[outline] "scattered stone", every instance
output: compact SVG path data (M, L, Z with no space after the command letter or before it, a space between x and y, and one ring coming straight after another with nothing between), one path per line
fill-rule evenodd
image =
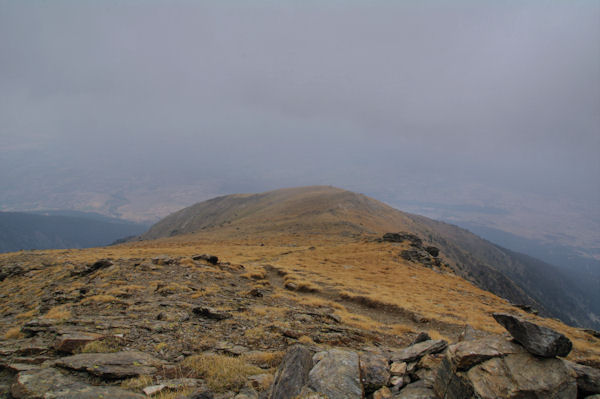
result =
M230 313L219 311L213 308L207 307L197 307L192 310L194 314L198 315L201 317L214 320L223 320L231 318L232 316Z
M378 389L387 385L390 377L390 372L387 359L373 353L368 353L360 355L360 368L361 380L365 393L368 394L377 391Z
M393 395L389 388L385 387L382 387L373 393L372 398L373 399L387 399L392 398Z
M575 373L579 397L583 397L587 395L600 394L600 369L594 368L564 360L567 367Z
M160 385L154 385L146 387L142 389L145 395L149 396L153 396L167 389L167 386L163 384L158 384Z
M161 364L159 360L146 353L135 351L123 351L112 353L84 353L62 358L57 361L55 365L74 370L85 371L91 374L107 379L121 379L143 375L152 375L156 373L158 368Z
M95 341L103 338L104 336L100 334L91 333L85 332L72 332L70 333L63 334L57 337L53 345L55 349L62 352L71 353L75 353L75 351L79 349L89 342Z
M406 374L407 372L407 363L405 362L393 362L390 367L390 371L392 376L402 376Z
M422 342L426 341L431 340L431 338L427 332L420 332L415 338L411 344L412 345Z
M390 379L389 384L392 388L391 390L394 392L398 392L403 386L407 384L407 380L406 382L404 376L392 376ZM410 379L408 379L408 382L410 382Z
M301 393L303 387L308 381L309 372L313 365L313 353L307 347L300 345L295 345L290 347L284 356L275 376L269 395L269 399L290 399L294 398Z
M168 265L176 263L176 260L168 256L159 256L152 258L151 263L157 265Z
M219 261L217 256L207 254L203 254L201 255L196 255L191 258L194 260L203 260L209 263L214 265L218 264Z
M45 399L97 399L101 398L110 399L142 399L146 396L116 387L106 386L95 386L79 383L75 383L72 385L66 386L51 392L46 393L43 397Z
M572 348L572 343L566 336L552 329L538 325L509 314L494 313L492 317L500 324L522 345L530 352L536 355L544 357L554 357L559 356L564 357L568 355Z
M600 331L599 331L592 329L585 329L581 330L588 334L597 338L600 338Z
M235 397L234 399L258 399L259 397L258 393L252 388L250 387L244 387Z
M114 263L109 259L101 259L90 265L87 265L83 270L76 272L72 272L71 275L85 276L90 274L98 270L102 269L107 268L114 265Z
M438 353L444 350L447 346L447 342L443 340L430 340L422 342L410 346L398 352L393 353L392 358L392 362L411 362L419 359L427 354L431 354Z
M359 358L357 354L351 351L338 349L332 349L317 356L318 361L309 373L308 380L308 386L316 392L324 394L330 399L351 399L355 398L359 399L363 397L363 389L360 381L359 368Z
M14 264L12 265L5 265L1 267L0 268L0 282L5 280L5 279L9 277L18 276L23 274L27 271L20 266L21 265Z
M402 389L400 391L393 399L438 399L433 389L423 385L422 383L416 382L408 385ZM466 398L460 398L462 399L467 399Z
M273 381L273 375L264 373L265 374L261 374L253 375L248 377L248 382L252 388L259 391L263 391L269 388Z
M522 310L531 314L537 315L539 313L537 309L533 308L531 305L525 304L512 304L512 306L516 307Z

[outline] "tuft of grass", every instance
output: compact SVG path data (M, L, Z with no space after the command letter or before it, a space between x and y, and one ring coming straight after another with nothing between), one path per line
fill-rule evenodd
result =
M163 342L161 342L154 345L154 347L155 351L159 352L164 349L168 346L167 343Z
M16 339L24 337L24 334L20 331L20 327L14 327L7 330L7 331L4 335L4 339Z
M83 299L81 302L82 305L90 304L92 303L96 304L115 303L120 301L114 296L110 295L94 295Z
M107 339L92 341L87 343L78 350L79 353L106 353L117 352L120 350L120 346L116 339L105 338Z
M69 319L72 315L70 310L68 309L68 305L59 305L49 310L43 317L47 319L58 320L60 321Z
M262 368L271 368L279 366L284 356L284 352L280 351L274 352L256 352L244 354L240 357L245 361L251 364L258 366Z
M144 388L153 384L153 377L146 375L142 375L134 378L127 379L121 382L121 387L125 389L140 390Z
M31 310L17 315L16 318L19 320L26 319L30 319L36 315L37 311L36 309L31 309Z
M190 356L183 361L183 365L188 368L199 378L203 378L206 382L209 388L217 392L223 392L242 388L246 382L247 376L259 374L263 372L259 367L249 364L241 358L229 357L229 356L213 354L202 354L200 355Z
M305 335L298 337L298 342L309 345L314 345L315 343L312 339L311 337Z

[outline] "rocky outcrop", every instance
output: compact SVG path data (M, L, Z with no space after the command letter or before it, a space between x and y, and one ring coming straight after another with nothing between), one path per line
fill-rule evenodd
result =
M73 370L81 371L85 371L90 374L106 379L121 379L143 375L154 375L162 362L148 354L137 351L123 351L112 353L85 353L66 357L59 359L56 363L57 366Z
M483 399L492 398L552 398L556 399L577 398L577 385L572 373L561 359L553 358L542 358L532 355L523 347L508 340L501 336L490 336L480 339L460 342L449 347L435 379L434 388L437 395L443 399L458 399L474 397Z
M364 388L365 394L370 394L382 387L386 387L391 376L388 360L382 356L374 353L367 353L369 352L360 355L360 369L361 381Z
M567 356L572 348L572 344L570 340L562 334L555 331L549 328L532 323L513 315L507 314L496 313L492 315L496 321L506 328L509 333L522 345L530 352L536 355L549 358L557 356Z

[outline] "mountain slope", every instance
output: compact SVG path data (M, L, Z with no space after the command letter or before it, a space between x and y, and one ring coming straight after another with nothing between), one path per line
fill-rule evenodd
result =
M145 230L146 226L139 224L112 218L107 218L94 215L89 217L82 213L78 213L74 216L65 216L58 214L35 214L15 212L0 212L0 252L17 251L23 249L80 248L107 245L119 239L139 234Z
M455 273L481 287L515 303L532 305L544 314L559 318L569 324L599 328L598 319L589 308L588 301L579 294L577 289L568 283L560 271L551 265L497 246L457 226L402 212L369 197L336 188L324 186L313 186L278 190L257 194L239 194L220 197L185 208L165 218L154 225L140 238L151 239L204 232L220 237L252 237L266 241L271 237L284 233L295 234L345 236L360 238L375 238L386 232L403 231L418 235L429 245L441 248L441 256Z

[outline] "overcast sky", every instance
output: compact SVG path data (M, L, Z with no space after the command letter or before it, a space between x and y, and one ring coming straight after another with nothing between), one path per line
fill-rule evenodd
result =
M373 192L373 185L392 185L403 176L441 181L459 188L470 182L498 189L600 203L600 7L599 1L81 1L0 1L0 184L9 192L35 185L42 174L65 193L78 187L59 184L85 173L94 180L156 176L157 183L189 179L190 185L206 180L225 181L222 190L245 191L313 183L341 185Z

